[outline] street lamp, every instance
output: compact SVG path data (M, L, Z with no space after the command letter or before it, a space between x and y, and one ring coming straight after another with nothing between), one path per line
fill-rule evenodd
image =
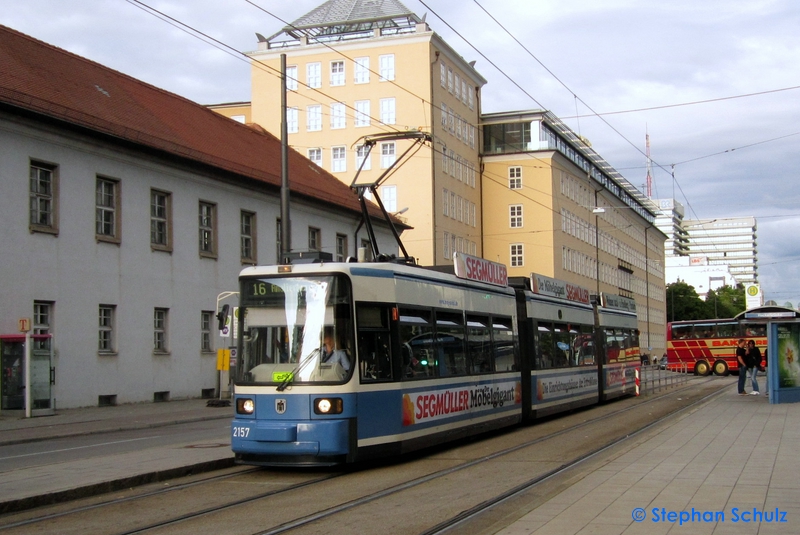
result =
M599 312L600 300L600 273L599 250L599 214L605 213L605 208L601 207L596 207L591 211L595 216L595 235L596 257L596 294L592 300L594 323L594 345L595 359L598 369L598 379L601 391L603 391L603 366L604 360L602 357L602 347L603 341L601 335ZM597 192L595 192L596 198L597 201Z

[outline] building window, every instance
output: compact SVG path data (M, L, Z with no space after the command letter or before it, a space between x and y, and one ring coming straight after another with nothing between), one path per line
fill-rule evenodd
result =
M510 227L513 228L522 228L523 224L523 209L522 205L512 205L509 207Z
M521 267L524 265L523 244L510 244L510 261L511 267Z
M168 352L168 341L167 337L168 321L168 309L162 308L154 308L154 330L153 332L154 352L159 353L164 353Z
M449 194L447 189L443 189L443 215L449 217Z
M332 147L332 172L346 172L346 149L343 145L338 147Z
M330 62L330 86L341 86L345 84L345 65L343 60L338 60Z
M308 227L308 251L321 251L321 233L320 229L312 227Z
M344 262L347 257L348 243L348 239L346 235L340 234L336 234L336 240L335 261L340 262Z
M307 85L311 88L321 88L321 63L316 62L307 64L306 68L307 72Z
M307 107L307 131L320 131L322 128L322 110L321 105L312 105Z
M448 85L448 92L452 94L453 92L453 73L452 68L448 67L447 78L448 82L447 87Z
M397 204L397 186L393 185L387 186L382 186L381 191L381 198L385 208L388 213L393 213L398 211Z
M171 233L172 229L171 224L171 194L167 192L156 190L151 190L151 204L150 202L151 214L150 218L151 226L151 248L155 250L171 251Z
M31 231L57 233L57 180L56 167L42 163L31 161L29 171L30 205L29 223Z
M460 77L456 72L454 75L454 95L458 101L461 99L461 81Z
M341 129L346 127L345 110L344 104L340 103L333 103L330 107L330 125L331 129Z
M287 108L286 112L287 122L287 133L298 133L299 129L298 121L299 119L299 112L298 108L295 107L291 108Z
M99 322L98 345L98 351L102 353L112 353L116 350L114 349L115 337L115 305L99 305Z
M446 129L448 124L448 109L445 103L441 103L441 125L443 129Z
M248 211L241 211L240 217L241 237L241 259L242 263L252 264L256 264L256 214Z
M206 352L212 351L212 329L214 313L210 311L201 311L201 351Z
M354 59L354 66L355 83L360 84L369 83L370 79L369 61L369 57L360 57Z
M113 180L98 177L96 180L96 237L100 240L106 241L119 242L119 183Z
M356 155L356 169L369 170L371 169L371 161L370 152L367 146L363 145L357 145L355 153ZM363 167L361 166L363 161Z
M440 81L441 87L446 88L447 84L447 67L445 63L444 62L440 62Z
M53 302L34 301L33 320L33 335L46 335L51 333ZM44 340L35 340L33 344L34 349L50 349L50 339Z
M201 201L199 204L199 247L200 255L206 257L211 257L216 258L217 251L216 246L216 204Z
M294 66L286 66L286 84L287 90L296 91L298 88L298 68L295 64Z
M455 192L450 191L450 217L454 219L455 219L457 214L456 209L456 196Z
M450 237L449 233L445 232L443 234L443 255L446 260L452 259L451 253L450 244Z
M394 54L388 54L379 56L380 81L390 81L395 79L395 59Z
M521 167L508 167L509 189L522 189Z
M322 152L321 148L309 148L308 151L308 157L312 162L321 167L322 165Z
M389 142L385 143L381 143L381 168L386 169L395 163L396 157L396 149L395 142Z
M380 99L380 119L382 123L387 124L396 124L396 109L395 98L387 98L385 99Z
M355 101L355 127L365 127L370 126L370 100L362 100L360 101Z

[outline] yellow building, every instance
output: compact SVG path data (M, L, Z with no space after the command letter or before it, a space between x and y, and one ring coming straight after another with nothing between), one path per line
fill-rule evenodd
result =
M618 173L582 139L548 111L524 111L483 115L483 183L484 213L483 242L484 258L507 264L510 276L526 276L535 273L574 283L600 295L618 295L635 300L641 335L640 342L643 352L660 355L665 347L666 312L664 274L664 243L667 237L654 226L657 207Z
M450 48L425 22L396 1L374 2L330 0L269 38L260 37L258 50L252 53L252 121L275 133L280 133L281 55L286 54L287 94L287 122L289 145L349 185L364 162L358 184L373 183L412 145L407 140L378 142L368 155L362 137L387 132L424 131L432 135L432 144L423 147L384 181L378 192L389 213L402 213L403 220L413 228L402 233L407 252L423 265L450 263L455 250L481 256L480 228L481 198L479 171L480 133L478 129L480 110L480 88L487 82L473 67Z
M281 131L281 56L285 54L287 82L287 124L289 145L349 185L363 162L359 183L373 183L411 144L406 141L380 141L367 158L363 146L364 135L422 130L432 135L432 144L420 150L382 184L378 192L389 212L398 214L413 229L404 231L402 239L408 253L424 265L450 265L454 252L464 252L508 265L510 276L544 275L583 286L595 293L627 297L636 300L644 353L662 354L665 347L664 235L654 225L656 207L556 117L542 110L481 115L481 90L486 80L421 20L396 0L330 0L270 37L259 36L258 50L252 53L252 104L247 119L278 135ZM224 115L244 114L239 103L212 107ZM366 234L352 248L365 245Z

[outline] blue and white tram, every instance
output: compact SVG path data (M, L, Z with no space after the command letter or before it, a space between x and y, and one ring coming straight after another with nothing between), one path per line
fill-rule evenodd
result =
M602 295L597 310L597 319L588 289L565 282L533 273L529 279L513 279L512 285L517 288L519 302L524 303L525 311L520 313L520 344L522 348L523 381L530 384L530 412L522 414L526 420L596 403L635 392L635 369L640 363L635 303L631 300L615 296Z
M507 286L467 280L436 271L390 263L331 263L246 268L241 274L240 343L235 376L235 417L232 423L232 448L238 462L252 464L335 464L397 454L521 421L521 389L514 290ZM324 339L346 354L345 364L326 362Z
M526 278L508 285L505 266L465 255L457 255L455 274L396 263L320 263L246 268L242 271L239 316L239 354L234 372L235 415L232 424L232 448L238 463L270 465L332 465L394 455L472 435L630 392L624 385L627 364L605 346L616 341L633 351L633 334L625 316L601 307L603 362L598 364L594 349L593 310L581 292L578 299L538 292Z

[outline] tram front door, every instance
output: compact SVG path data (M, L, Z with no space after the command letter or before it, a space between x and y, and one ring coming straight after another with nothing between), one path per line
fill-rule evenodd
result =
M0 335L0 410L25 410L25 335L13 334L11 335ZM30 341L32 345L30 368L31 410L50 412L53 408L51 390L52 366L52 354L51 335L30 335Z

